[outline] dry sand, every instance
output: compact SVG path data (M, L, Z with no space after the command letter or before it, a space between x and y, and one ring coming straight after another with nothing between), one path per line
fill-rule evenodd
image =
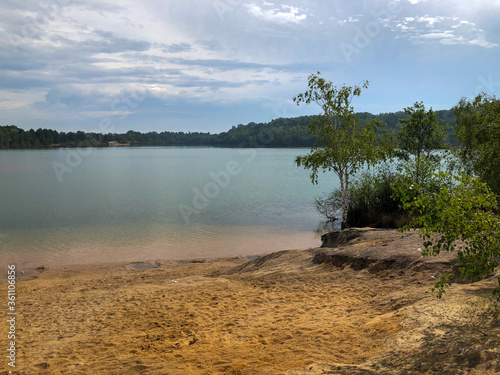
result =
M500 338L499 308L489 302L488 296L497 281L493 278L474 284L455 284L440 301L429 290L441 273L451 269L448 258L423 259L418 250L422 243L417 235L403 237L395 231L366 230L360 236L339 247L284 251L250 260L243 258L191 261L181 264L160 260L154 269L134 269L131 264L53 267L17 283L18 320L16 325L17 365L12 374L367 374L500 374ZM4 322L0 328L2 348L7 344L7 326ZM1 374L9 374L5 357L0 367Z

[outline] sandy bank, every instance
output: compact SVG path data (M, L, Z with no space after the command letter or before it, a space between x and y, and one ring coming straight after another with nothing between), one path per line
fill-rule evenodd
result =
M460 373L489 374L500 372L500 325L486 298L495 284L493 278L473 285L459 284L451 288L444 299L438 300L428 290L440 273L451 268L448 257L423 259L418 252L422 241L416 236L404 236L394 231L378 231L372 230L339 247L284 251L249 260L245 258L230 258L182 263L157 261L157 268L133 268L131 264L51 267L32 278L18 283L17 361L16 374L308 374L380 374L423 373L456 374ZM6 337L8 327L2 323L0 337ZM0 368L9 373L4 359Z

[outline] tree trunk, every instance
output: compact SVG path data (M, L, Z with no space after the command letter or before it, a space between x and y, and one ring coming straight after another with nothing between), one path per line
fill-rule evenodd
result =
M340 177L341 192L342 206L342 216L341 229L345 229L347 226L347 217L349 206L349 182L348 178L349 178L348 174L346 171L342 171L339 177Z

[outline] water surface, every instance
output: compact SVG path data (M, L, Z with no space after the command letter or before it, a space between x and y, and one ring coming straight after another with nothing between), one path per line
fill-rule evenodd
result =
M309 172L295 166L294 156L306 154L307 149L246 149L149 147L144 148L65 149L55 150L0 150L0 258L3 266L10 261L25 265L72 264L161 259L178 259L255 254L283 249L317 246L321 243L314 233L321 219L314 209L314 197L330 190L337 184L333 176L321 175L319 186L311 185Z

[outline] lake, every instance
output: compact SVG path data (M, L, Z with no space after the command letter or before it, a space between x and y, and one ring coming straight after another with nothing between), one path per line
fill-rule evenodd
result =
M320 245L320 240L314 232L321 220L314 207L314 196L326 193L338 184L334 175L321 175L319 185L312 185L308 171L295 166L294 157L307 153L308 149L248 149L157 147L133 148L132 147L42 150L0 150L0 267L12 262L25 267L55 264L77 264L165 259L180 259L258 254L284 249L315 247Z

